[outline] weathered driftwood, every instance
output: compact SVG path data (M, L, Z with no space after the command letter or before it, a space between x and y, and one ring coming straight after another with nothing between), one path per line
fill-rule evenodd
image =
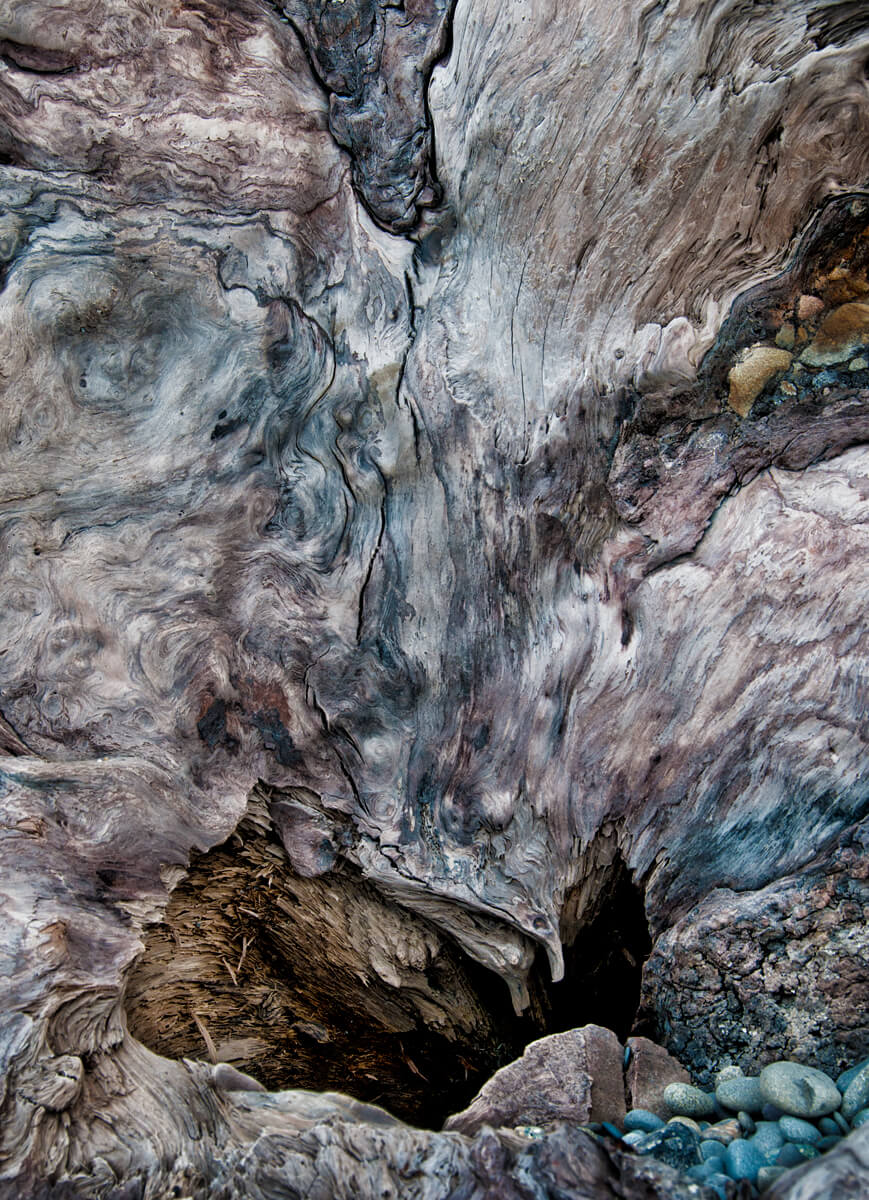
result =
M678 1195L640 1177L657 1169L567 1132L530 1149L505 1134L426 1134L342 1099L226 1092L232 1062L278 1085L339 1086L340 1058L322 1068L335 1029L360 1022L345 1081L410 1112L436 1059L460 1109L483 1075L550 1019L538 958L582 997L583 933L628 879L654 943L643 986L641 1021L701 1075L725 1055L755 1067L783 1052L833 1065L867 1047L865 706L869 377L865 364L869 246L869 24L863 4L814 0L602 4L476 0L446 3L66 0L59 6L8 0L0 8L0 480L0 749L3 765L0 1187L12 1195L481 1195L571 1194ZM821 1196L868 1158L857 1134L777 1196Z

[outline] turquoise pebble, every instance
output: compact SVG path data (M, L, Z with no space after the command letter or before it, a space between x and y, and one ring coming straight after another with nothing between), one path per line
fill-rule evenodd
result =
M727 1175L715 1173L708 1176L705 1182L707 1187L712 1188L716 1193L720 1200L727 1200L728 1194L732 1186L732 1182Z
M785 1143L785 1138L777 1122L759 1122L757 1128L757 1132L750 1140L764 1156L769 1164L773 1163L778 1153Z
M766 1158L757 1147L743 1139L737 1139L728 1146L724 1156L724 1167L727 1174L731 1179L736 1180L748 1179L754 1181L760 1168L767 1165Z
M763 1105L761 1112L764 1121L775 1122L783 1115L783 1111L775 1105L768 1102Z
M651 1132L664 1126L665 1122L655 1114L647 1110L641 1109L633 1109L627 1112L623 1122L624 1129L629 1132L634 1131Z
M749 1113L741 1110L737 1115L739 1125L745 1136L749 1136L755 1132L756 1128L755 1122Z
M851 1125L852 1129L856 1129L869 1122L869 1107L860 1110L855 1114L851 1120Z
M631 1130L626 1132L622 1140L625 1144L633 1146L642 1141L645 1135L645 1132L641 1130Z
M829 1117L822 1117L818 1122L818 1126L821 1133L826 1136L838 1136L841 1132L839 1125L836 1121Z
M750 1114L760 1114L764 1101L760 1091L759 1080L751 1077L739 1076L722 1080L716 1085L715 1098L724 1108L735 1112L744 1111Z
M816 1144L818 1149L821 1153L825 1153L840 1143L842 1139L841 1133L836 1135L830 1135L822 1137L820 1141Z
M819 1156L818 1149L806 1143L787 1143L778 1154L774 1165L786 1167L793 1167Z
M843 1117L850 1121L857 1112L869 1105L869 1065L866 1065L856 1074L848 1085L841 1102L841 1112Z
M840 1112L834 1112L832 1116L843 1134L846 1135L850 1132L850 1126Z
M719 1142L711 1140L702 1140L699 1147L701 1156L704 1161L718 1160L723 1162L725 1147Z
M777 1122L786 1140L790 1142L804 1142L814 1145L819 1141L822 1135L816 1127L803 1119L790 1116L784 1116Z
M622 1134L616 1126L609 1122L601 1122L603 1130L611 1136L618 1140L622 1140Z
M859 1072L867 1066L869 1066L869 1059L865 1059L841 1073L836 1080L836 1084L839 1090L844 1094L850 1084Z

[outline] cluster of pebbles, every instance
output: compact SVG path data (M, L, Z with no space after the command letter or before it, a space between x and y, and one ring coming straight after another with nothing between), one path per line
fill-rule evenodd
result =
M673 1116L667 1121L645 1109L629 1110L620 1128L605 1122L596 1130L617 1137L636 1151L660 1159L717 1192L725 1200L731 1181L747 1180L761 1193L788 1170L831 1150L849 1131L869 1122L869 1058L843 1072L836 1081L822 1071L790 1061L775 1062L763 1069L757 1077L745 1076L739 1067L727 1066L718 1073L712 1094L688 1083L671 1083L663 1096Z

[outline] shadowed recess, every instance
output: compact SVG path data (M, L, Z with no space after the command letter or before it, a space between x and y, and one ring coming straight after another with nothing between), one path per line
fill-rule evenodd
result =
M298 1088L344 1092L425 1127L438 1128L450 1113L462 1109L495 1070L520 1055L525 1045L540 1036L594 1021L614 1027L621 1037L628 1033L639 998L640 970L650 945L640 895L619 858L603 881L595 916L566 950L566 979L552 986L543 958L532 971L529 1010L517 1018L502 981L472 961L429 924L386 899L349 864L340 861L329 874L307 878L294 872L269 813L268 802L285 793L256 791L244 819L226 843L192 860L189 872L173 892L163 919L146 931L146 949L132 971L126 994L129 1030L148 1047L166 1056L229 1062L253 1075L271 1090Z

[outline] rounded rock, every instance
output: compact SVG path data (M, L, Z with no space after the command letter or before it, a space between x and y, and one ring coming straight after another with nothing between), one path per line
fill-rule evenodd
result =
M724 1108L737 1112L742 1111L752 1114L760 1114L764 1103L757 1078L740 1076L724 1080L716 1086L715 1097Z
M662 1127L666 1123L655 1114L645 1109L633 1109L628 1111L622 1123L626 1132L636 1131L651 1132Z
M727 1175L721 1173L708 1176L706 1180L706 1187L713 1189L720 1200L726 1200L732 1185L732 1182Z
M823 1154L832 1149L842 1141L842 1136L838 1134L836 1135L830 1135L822 1137L816 1145L819 1152Z
M834 1112L832 1115L833 1119L837 1124L843 1135L847 1135L850 1131L850 1126L840 1112Z
M713 1096L690 1084L678 1083L672 1083L664 1089L664 1100L671 1112L675 1115L695 1118L700 1117L705 1117L714 1113L715 1107Z
M818 1124L819 1129L822 1135L827 1136L841 1136L841 1130L837 1122L830 1117L824 1117L819 1119Z
M648 1131L638 1130L630 1130L624 1134L623 1141L625 1144L636 1147L643 1139Z
M845 1119L850 1121L857 1112L869 1105L869 1065L864 1065L850 1081L844 1093L841 1104L841 1114Z
M774 1165L790 1168L801 1164L819 1156L819 1151L814 1147L806 1143L787 1143L778 1154Z
M786 1140L790 1142L804 1142L814 1145L820 1141L822 1135L814 1125L802 1119L790 1116L783 1116L778 1123L780 1129Z
M761 1167L768 1165L765 1157L756 1146L745 1140L740 1139L733 1142L727 1147L724 1158L724 1167L727 1174L733 1180L747 1179L754 1182Z
M764 1121L773 1122L777 1121L783 1114L782 1110L776 1105L766 1102L763 1106L761 1112Z
M600 1124L602 1124L603 1132L618 1140L622 1140L622 1133L614 1124L605 1121Z
M704 1139L715 1140L720 1142L725 1145L737 1138L741 1137L741 1130L737 1120L731 1118L709 1126L704 1132Z
M868 1123L869 1123L869 1107L860 1110L855 1114L851 1120L851 1128L856 1129Z
M843 1094L856 1075L864 1068L869 1066L869 1059L865 1059L842 1072L836 1079L836 1085Z
M687 1127L701 1139L703 1131L698 1122L689 1117L681 1116L675 1116L668 1119L667 1125L679 1124Z
M700 1142L699 1151L704 1162L718 1160L723 1161L725 1151L725 1147L719 1142L711 1140L704 1140Z
M745 1136L750 1136L756 1131L756 1125L752 1117L746 1111L740 1111L737 1115L738 1122Z
M731 1064L723 1067L718 1071L715 1077L715 1084L716 1088L721 1083L730 1079L743 1077L744 1073L740 1067Z
M841 1094L832 1079L822 1071L791 1062L782 1061L774 1063L764 1068L759 1077L759 1088L763 1100L776 1105L787 1115L811 1119L826 1115L838 1109L842 1102Z
M759 1122L755 1133L751 1139L752 1143L763 1153L768 1163L773 1163L777 1155L785 1143L785 1138L777 1122Z

